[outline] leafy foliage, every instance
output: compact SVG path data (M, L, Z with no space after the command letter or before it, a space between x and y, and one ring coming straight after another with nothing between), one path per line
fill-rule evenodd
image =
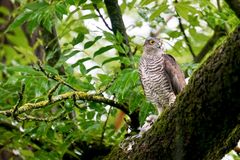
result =
M12 12L1 6L0 12L7 17L10 13L13 20L2 34L0 55L2 63L0 65L1 70L0 81L0 110L13 109L19 100L19 93L23 84L25 84L25 91L19 106L26 103L34 103L49 99L50 91L56 87L53 96L76 90L85 92L91 95L99 95L127 105L130 113L138 111L141 125L149 114L155 113L154 107L145 98L139 79L137 67L142 50L142 46L146 33L150 36L150 31L160 37L164 37L168 53L172 54L180 63L188 78L197 66L187 46L182 32L176 27L172 27L167 19L177 22L178 17L182 19L184 28L196 55L198 54L212 35L212 31L216 26L220 26L228 31L235 27L240 22L223 2L221 12L217 6L206 0L189 2L181 1L171 4L166 1L145 0L141 1L131 0L120 3L123 14L135 19L134 23L126 27L129 34L130 47L126 44L124 38L120 32L114 34L104 26L98 12L94 8L95 4L106 18L107 14L104 4L101 0L78 0L55 1L45 0L29 1L19 1L19 6ZM7 151L23 159L62 159L66 156L77 158L83 158L88 152L82 148L97 145L109 146L119 143L128 129L125 125L119 131L115 131L114 122L117 115L117 108L102 103L80 100L75 101L74 98L49 105L40 109L28 111L19 115L20 121L12 116L8 117L0 114L0 131L1 135L0 142L1 147L0 152ZM47 75L37 66L39 47L47 48L48 46L43 46L43 40L40 30L45 29L52 33L52 28L56 28L58 40L60 44L61 55L56 65L52 67L46 63L46 55L42 56L43 68ZM131 28L139 29L145 33L131 34ZM9 21L1 18L0 23L6 25ZM145 25L151 26L151 30L145 31ZM57 88L59 80L69 85L60 84ZM121 68L122 64L132 67ZM37 40L31 45L31 38ZM133 54L130 58L128 55L131 50ZM48 45L53 42L50 38ZM143 38L141 34L145 34Z

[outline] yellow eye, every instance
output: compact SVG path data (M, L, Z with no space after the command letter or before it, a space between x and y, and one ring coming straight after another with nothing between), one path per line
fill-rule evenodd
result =
M154 40L150 40L149 42L151 45L155 43Z

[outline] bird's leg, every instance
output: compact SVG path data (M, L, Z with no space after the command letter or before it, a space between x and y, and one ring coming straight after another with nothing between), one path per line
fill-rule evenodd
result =
M169 106L172 106L174 103L176 99L176 97L174 93L172 92L169 97Z

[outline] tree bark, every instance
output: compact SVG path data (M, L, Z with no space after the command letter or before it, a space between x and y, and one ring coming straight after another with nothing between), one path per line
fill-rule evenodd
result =
M111 22L113 34L114 32L115 36L117 32L121 33L122 34L124 38L123 43L127 46L129 47L129 53L128 51L127 56L131 59L132 59L132 55L131 48L129 44L128 36L126 32L126 30L122 17L122 15L120 7L118 4L118 0L104 0L105 5ZM121 64L121 69L123 69L129 67L122 63ZM119 56L124 57L126 57L126 54L124 53L120 53L119 51ZM124 49L123 45L122 46Z
M137 138L133 139L134 143L131 150L129 151L116 147L109 155L106 159L144 159L179 160L215 160L220 159L234 147L240 138L239 112L240 108L240 29L240 25L236 29L221 46L216 49L214 54L209 57L205 62L193 75L189 83L184 90L178 97L174 106L165 110L154 124L152 128L143 134L142 138Z

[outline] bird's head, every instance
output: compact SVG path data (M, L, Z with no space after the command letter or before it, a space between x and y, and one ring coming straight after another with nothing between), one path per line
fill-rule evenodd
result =
M144 45L144 53L147 54L162 54L163 50L163 45L162 40L152 37L148 37L145 42Z

